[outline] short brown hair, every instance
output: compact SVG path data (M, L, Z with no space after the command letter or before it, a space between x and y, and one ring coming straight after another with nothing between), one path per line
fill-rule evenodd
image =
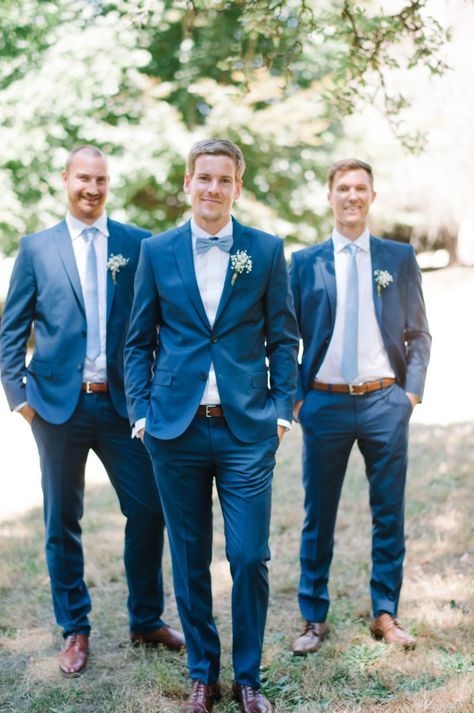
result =
M103 158L107 163L107 157L100 149L93 145L85 144L87 145L81 145L71 150L66 160L65 167L65 172L67 173L73 161L77 154L84 152L88 154L97 158Z
M200 155L224 155L229 157L234 161L236 168L236 176L237 180L241 179L245 170L245 160L242 152L240 148L228 140L217 138L211 138L199 141L193 145L188 155L188 173L191 177L194 174L195 162Z
M343 159L334 163L330 168L328 172L328 181L329 189L331 191L335 176L339 172L345 172L351 170L356 170L361 169L366 171L369 177L372 187L374 182L372 167L368 164L358 159Z

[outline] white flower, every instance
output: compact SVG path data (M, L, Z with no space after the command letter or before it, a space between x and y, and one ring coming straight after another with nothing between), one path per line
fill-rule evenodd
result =
M115 285L116 283L116 277L121 268L126 266L130 260L121 254L115 255L111 254L108 260L107 265L107 269L111 271L112 280Z
M380 298L382 290L390 285L393 281L393 277L388 271L384 270L374 270L374 276L377 287L377 293Z
M231 266L234 273L231 282L231 286L233 286L238 276L244 272L248 274L252 271L252 259L245 250L241 251L239 249L236 253L230 256L231 262Z

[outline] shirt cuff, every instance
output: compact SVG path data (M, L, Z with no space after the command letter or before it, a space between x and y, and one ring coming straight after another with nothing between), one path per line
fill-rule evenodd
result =
M131 437L133 438L138 437L138 433L143 429L145 428L146 424L146 418L141 418L136 421L132 429L132 432Z
M282 426L288 431L292 430L292 423L284 419L278 418L277 421L277 425Z
M19 404L20 405L15 406L13 410L16 412L19 412L23 407L27 405L27 403L29 402L25 401Z

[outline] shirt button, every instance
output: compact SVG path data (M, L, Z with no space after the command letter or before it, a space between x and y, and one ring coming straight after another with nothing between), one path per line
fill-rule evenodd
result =
M201 380L205 380L206 378L206 374L203 372L200 373L200 378Z
M218 341L218 339L214 334L211 338L211 342L213 343L217 343Z

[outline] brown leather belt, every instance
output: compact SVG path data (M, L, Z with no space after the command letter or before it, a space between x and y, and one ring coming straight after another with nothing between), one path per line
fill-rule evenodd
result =
M89 394L92 393L104 393L108 392L108 387L107 383L99 383L83 382L82 385L82 391Z
M223 417L224 413L222 407L219 405L200 405L197 410L197 416L204 416L209 418L214 417Z
M314 380L311 385L311 389L328 392L341 393L348 393L355 396L362 395L391 386L395 382L395 378L384 378L384 379L358 384L328 384Z

